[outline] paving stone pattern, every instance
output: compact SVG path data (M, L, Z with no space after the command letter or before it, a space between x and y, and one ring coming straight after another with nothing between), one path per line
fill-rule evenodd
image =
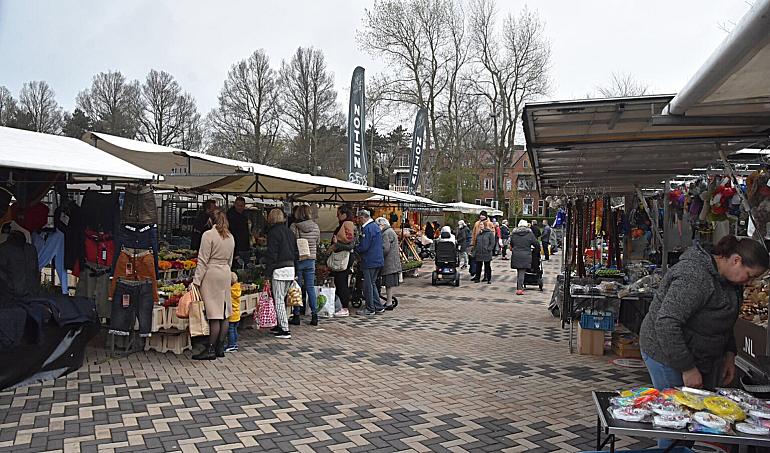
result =
M461 287L431 286L428 268L396 289L400 303L397 310L373 317L354 316L321 321L317 329L306 324L292 329L292 340L277 340L260 330L241 330L240 351L211 362L194 362L186 356L148 352L111 360L99 349L90 350L87 365L67 378L0 393L0 451L269 451L273 452L380 451L593 451L595 439L595 414L589 391L632 387L649 382L644 370L623 369L610 364L607 357L590 357L568 354L568 334L546 309L560 261L545 262L546 291L530 290L523 296L514 296L515 274L504 260L493 263L493 285L471 283L464 273ZM640 448L652 445L649 441L626 438L619 441L619 447Z

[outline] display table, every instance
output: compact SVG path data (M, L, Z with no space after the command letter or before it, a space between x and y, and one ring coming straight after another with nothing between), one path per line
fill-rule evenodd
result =
M688 441L711 442L732 445L770 447L770 436L756 436L739 433L732 435L720 435L688 432L687 429L680 430L654 428L652 424L619 421L610 416L608 410L610 406L609 400L618 394L614 392L592 392L597 411L597 450L601 450L609 444L611 453L615 451L615 437L620 435L656 439L669 439L677 441ZM602 440L602 433L606 437Z

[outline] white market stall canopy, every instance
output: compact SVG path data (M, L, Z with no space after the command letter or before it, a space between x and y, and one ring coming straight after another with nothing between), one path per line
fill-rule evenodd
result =
M464 214L479 214L483 211L487 211L489 216L501 216L505 213L497 209L494 209L488 206L478 205L462 202L448 203L443 210L453 212L460 212Z
M164 176L164 180L155 187L203 193L216 193L245 194L267 198L314 202L332 202L363 201L371 196L370 188L332 178L299 173L263 165L177 149L95 132L88 132L82 139L113 155Z
M703 168L720 158L720 150L727 154L749 147L765 148L770 144L770 31L770 0L758 0L733 32L678 95L669 95L527 104L523 113L523 125L528 149L536 174L536 180L541 194L560 194L564 191L593 191L607 193L628 193L638 186L657 186L665 178Z
M157 175L86 144L77 139L5 127L0 127L0 167L13 168L64 173L71 175L70 180L102 180L106 179L137 180L150 180L157 179Z
M428 198L415 195L378 188L372 188L372 193L375 195L371 197L367 201L380 201L397 203L409 207L433 209L440 210L446 206L446 205L434 201Z

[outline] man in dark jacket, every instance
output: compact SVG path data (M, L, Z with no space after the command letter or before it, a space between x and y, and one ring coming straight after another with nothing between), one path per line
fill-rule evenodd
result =
M245 213L246 202L244 198L240 196L235 199L234 205L227 212L227 217L229 224L229 229L235 241L235 253L244 267L250 257L250 233L248 219Z
M191 237L191 249L196 250L200 248L202 234L211 227L210 216L217 207L216 199L209 199L204 202L193 223L193 229Z
M550 252L550 245L552 234L552 229L549 225L547 220L543 218L543 228L541 236L542 248L543 248L544 260L547 261L549 260Z
M363 275L363 291L366 302L366 309L361 313L368 316L385 312L384 306L380 303L379 292L376 286L380 271L384 264L384 256L382 235L380 227L372 220L369 211L365 210L361 210L357 213L359 225L362 227L358 245L356 247L356 251L361 258L361 267Z
M508 243L510 236L510 230L508 224L508 220L502 220L500 227L500 238L502 242L502 259L507 261L507 253Z
M461 269L465 269L468 264L468 250L470 246L472 234L468 226L464 220L459 220L458 225L458 229L456 237L456 241L460 252L460 259Z

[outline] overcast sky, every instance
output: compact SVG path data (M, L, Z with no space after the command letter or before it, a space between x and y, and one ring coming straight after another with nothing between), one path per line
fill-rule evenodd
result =
M168 71L196 98L201 113L206 114L214 105L230 65L263 47L276 68L299 46L314 46L323 50L335 75L340 105L347 102L350 77L356 64L366 67L368 77L383 69L382 64L357 48L355 29L360 27L365 8L373 4L373 0L289 0L271 1L133 0L115 1L93 0L0 0L0 84L8 87L16 97L24 81L45 80L54 88L60 105L72 111L77 93L90 85L93 74L111 69L122 71L128 78L143 80L150 68ZM651 86L653 93L676 93L727 35L719 25L738 21L749 8L749 4L741 0L541 0L528 2L529 8L539 10L552 44L552 68L553 90L548 100L581 98L607 82L613 72L628 73ZM527 2L515 0L497 0L502 14L517 13Z

